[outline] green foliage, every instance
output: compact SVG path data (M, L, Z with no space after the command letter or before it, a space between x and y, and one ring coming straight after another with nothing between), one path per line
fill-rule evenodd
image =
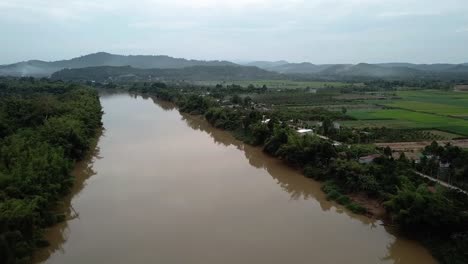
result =
M346 207L346 208L354 213L359 214L364 214L368 211L367 210L366 208L357 203L352 201L347 195L342 194L342 189L337 185L336 181L332 180L328 180L323 184L322 189L325 193L327 197L328 200L332 200L337 202L337 203Z
M456 230L460 230L465 222L468 219L464 213L459 210L452 201L445 196L442 190L430 191L427 186L423 184L417 187L406 185L402 188L385 203L386 208L390 213L393 220L404 230L409 230L413 232L417 230L425 232L429 230L434 233L441 233L452 232Z
M359 214L365 214L367 211L368 210L364 207L356 203L352 202L348 204L347 203L346 208L354 213Z
M437 176L440 171L440 163L448 164L449 166L446 171L447 176L446 177L451 183L457 185L463 189L468 190L468 151L456 146L453 146L449 144L443 146L434 141L432 144L426 147L423 152L424 156L421 158L421 162L417 166L418 170L426 174L433 176Z
M204 97L196 95L191 95L186 98L183 98L179 103L180 109L181 111L190 113L195 114L203 114L208 111L208 109L214 105L213 101Z
M70 172L74 161L83 158L101 123L102 112L97 93L89 89L77 86L70 86L31 79L6 79L3 84L3 88L0 92L3 96L0 100L0 116L2 121L0 141L0 263L17 263L28 262L33 249L38 246L45 246L46 242L40 236L42 228L64 219L52 213L51 209L58 200L69 191L73 183L73 179Z
M406 234L427 234L423 241L439 241L429 246L439 259L448 263L463 263L467 242L460 234L466 234L468 230L465 224L468 220L464 212L468 211L468 200L465 195L426 187L424 179L413 172L414 168L406 158L392 159L391 149L386 149L383 156L375 159L371 164L361 164L357 162L359 157L380 152L372 145L353 144L349 147L344 144L338 147L333 146L330 141L313 135L299 135L295 130L294 121L303 125L309 124L297 120L304 117L313 117L323 122L317 133L324 133L334 140L351 143L369 142L385 139L398 139L431 138L432 136L422 131L401 130L380 128L376 129L367 129L361 132L346 128L336 129L332 121L337 117L342 118L345 110L334 112L319 108L309 113L300 106L282 106L264 110L264 106L254 107L260 101L282 103L281 95L294 104L311 99L324 101L332 96L323 94L318 98L304 95L303 91L282 94L256 91L254 87L247 88L253 95L254 104L243 102L235 93L246 93L241 87L229 87L219 86L211 96L203 89L178 92L174 89L156 89L156 95L170 98L180 106L181 110L204 114L206 119L214 126L231 131L239 138L249 143L260 145L266 153L280 158L289 164L302 169L306 177L327 181L321 186L328 199L335 201L354 213L363 214L367 212L366 208L349 199L351 194L362 194L379 201L383 201L391 218ZM421 159L420 169L431 169L433 164L438 169L439 160L451 163L451 172L459 179L468 179L468 152L448 146L444 147L433 144L424 153L434 156L429 160ZM270 118L270 122L262 122L264 116ZM221 101L221 98L233 98L228 100Z
M271 136L271 133L267 125L260 123L256 123L251 125L250 124L249 128L254 139L253 145L264 145L265 141Z
M303 173L306 177L311 178L317 180L322 180L326 178L326 172L324 169L316 167L317 166L311 165L309 164L304 167L304 171Z

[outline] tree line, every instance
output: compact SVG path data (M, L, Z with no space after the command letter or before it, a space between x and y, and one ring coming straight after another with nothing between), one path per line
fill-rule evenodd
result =
M8 78L0 78L0 85L0 263L29 263L34 249L49 244L42 237L42 229L64 219L64 215L53 212L54 207L73 185L74 179L70 173L75 162L84 158L96 136L101 124L102 111L97 91L82 86L29 78L16 79Z
M356 213L366 213L366 208L350 199L351 194L363 194L367 197L381 202L386 210L386 217L390 223L396 225L403 233L418 239L430 249L436 258L443 263L468 263L468 256L466 250L468 246L468 200L466 196L456 191L437 186L414 173L415 165L403 155L398 160L392 157L392 152L388 147L384 152L374 148L357 144L334 146L332 142L312 134L300 135L283 120L273 116L266 122L265 113L252 108L250 104L232 95L230 104L224 104L208 94L195 91L153 86L144 90L164 100L173 102L179 106L180 111L204 116L209 123L218 128L229 131L244 142L262 147L265 152L283 160L292 166L302 169L305 176L325 182L322 189L330 200L334 200ZM358 156L376 154L374 160L368 164L359 163ZM138 92L138 88L134 87L133 91Z

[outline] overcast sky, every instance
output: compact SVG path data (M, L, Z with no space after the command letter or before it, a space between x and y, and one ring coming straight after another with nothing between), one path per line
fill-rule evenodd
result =
M0 65L30 59L52 60L65 59L100 51L122 54L158 54L197 59L223 59L240 61L285 59L294 62L306 61L317 63L398 62L404 61L420 63L448 62L453 63L468 62L468 0L161 0L0 0Z

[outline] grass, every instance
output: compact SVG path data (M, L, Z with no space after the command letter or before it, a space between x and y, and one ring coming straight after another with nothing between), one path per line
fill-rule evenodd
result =
M359 214L363 214L367 212L367 209L362 206L359 204L353 201L347 196L343 194L342 194L340 189L335 183L333 180L328 180L322 185L322 189L325 193L328 201L329 200L334 201L341 205L345 206L346 208L354 213Z
M463 116L468 116L468 101L465 106L462 106L450 104L434 103L417 101L404 100L400 101L395 101L384 105L387 106L415 111L428 113L432 113L440 115Z
M439 115L462 116L468 116L468 93L462 93L450 91L426 90L422 91L399 91L396 95L402 99L400 100L393 100L385 104L386 106L400 108L415 111L438 114Z
M468 118L464 120L468 115L468 93L462 93L449 91L429 90L421 91L397 91L398 99L387 100L379 102L371 100L367 101L368 105L377 104L393 109L373 109L369 108L355 109L350 109L348 114L357 119L357 121L348 121L343 124L355 127L382 127L397 128L432 129L449 133L442 136L449 138L459 137L459 135L468 136Z
M387 123L394 127L395 124L400 124L402 128L420 128L435 129L461 135L468 136L468 120L459 119L450 117L411 111L400 109L384 109L380 110L354 110L349 112L349 115L359 120L366 120L372 123L380 122L383 126Z

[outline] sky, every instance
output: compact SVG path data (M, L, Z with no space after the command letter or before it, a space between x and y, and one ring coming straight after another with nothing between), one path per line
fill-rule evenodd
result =
M306 61L319 64L330 63L355 63L364 62L463 63L468 62L468 0L191 0L0 0L0 65L32 59L51 60L67 59L91 53L102 51L118 54L166 55L193 59L246 61L263 60L286 60L292 62Z

